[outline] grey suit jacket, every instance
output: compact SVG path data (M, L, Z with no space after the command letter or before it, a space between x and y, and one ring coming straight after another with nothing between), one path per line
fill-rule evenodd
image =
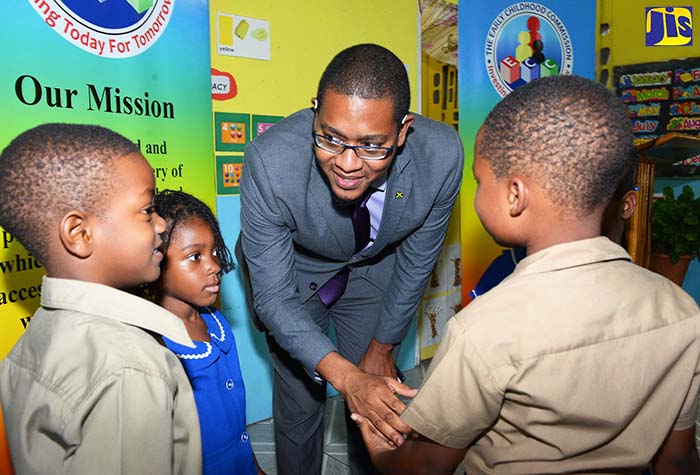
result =
M246 149L241 187L241 245L249 268L256 312L275 340L309 371L313 372L321 359L336 348L304 309L302 304L315 295L317 289L347 264L351 270L351 278L362 276L386 291L384 304L374 336L381 343L399 343L404 337L419 304L430 274L439 255L453 205L458 195L463 170L463 147L455 129L416 114L405 144L395 158L389 171L382 220L374 244L359 253L354 253L354 237L351 219L347 213L334 206L330 188L315 159L312 136L313 111L304 109L288 117L251 142Z

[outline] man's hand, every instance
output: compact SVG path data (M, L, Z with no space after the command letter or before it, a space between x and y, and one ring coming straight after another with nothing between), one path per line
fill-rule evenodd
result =
M398 382L390 377L382 377L365 373L336 353L330 353L322 359L317 368L318 372L342 394L352 413L358 414L366 418L382 433L384 437L398 447L404 442L403 434L409 433L410 427L400 420L399 416L406 406L395 394L411 398L417 394L417 390L413 389Z
M351 412L363 415L389 440L393 442L396 447L400 446L404 441L403 434L409 433L410 427L398 418L406 406L395 394L407 397L414 397L418 391L404 385L389 377L380 377L359 371L353 377L349 379L342 393Z
M382 376L386 376L396 380L396 366L392 355L393 345L389 344L384 344L377 342L373 337L366 352L363 356L359 364L359 369L367 373Z

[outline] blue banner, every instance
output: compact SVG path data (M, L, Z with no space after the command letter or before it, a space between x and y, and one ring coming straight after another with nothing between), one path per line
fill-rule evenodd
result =
M539 77L558 74L575 74L593 79L595 74L596 0L555 0L535 2L517 2L501 0L478 0L460 3L458 15L459 47L459 129L465 148L465 167L461 198L462 285L464 302L469 302L468 294L488 264L500 251L483 229L473 209L473 201L476 184L471 180L474 138L485 117L497 102L514 89Z

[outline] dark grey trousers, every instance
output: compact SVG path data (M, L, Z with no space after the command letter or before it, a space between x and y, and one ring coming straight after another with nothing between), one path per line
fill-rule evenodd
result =
M277 473L281 475L320 475L322 466L326 383L314 382L299 364L267 333L267 342L271 361L274 369L273 386L273 411ZM384 295L384 291L351 271L345 294L328 310L316 295L303 305L312 316L323 332L327 334L331 320L336 334L336 346L340 355L357 365L373 337ZM356 424L350 420L346 404L345 416L347 431L348 461L353 475L374 475L378 473L372 464ZM264 331L264 326L255 314L252 299L252 291L246 263L239 238L235 246L235 253L242 276L247 306L252 322L257 329ZM398 345L394 352L394 358L398 353Z
M268 346L274 370L273 393L273 410L277 472L281 475L321 475L324 426L324 413L326 394L326 383L320 384L313 381L300 365L268 335ZM367 281L351 273L345 294L328 310L315 295L304 305L321 329L327 333L331 320L335 332L337 349L340 355L357 365L373 337L383 298L383 291ZM348 457L352 475L373 475L378 473L372 464L356 424L350 419L346 404L346 417Z

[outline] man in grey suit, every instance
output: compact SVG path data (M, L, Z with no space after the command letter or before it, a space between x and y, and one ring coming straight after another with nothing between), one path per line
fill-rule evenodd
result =
M291 115L254 140L246 149L241 187L241 243L250 278L254 309L267 333L271 359L274 367L273 409L278 474L321 474L325 380L344 396L349 410L366 416L394 444L401 445L408 428L398 417L405 407L396 394L411 397L416 392L397 382L393 353L406 334L442 246L451 211L459 191L463 165L463 147L454 128L409 112L410 92L405 66L393 53L375 44L356 45L338 53L323 73L313 107ZM375 473L355 424L349 421L348 450L352 473ZM331 321L335 332L335 343L326 335Z

